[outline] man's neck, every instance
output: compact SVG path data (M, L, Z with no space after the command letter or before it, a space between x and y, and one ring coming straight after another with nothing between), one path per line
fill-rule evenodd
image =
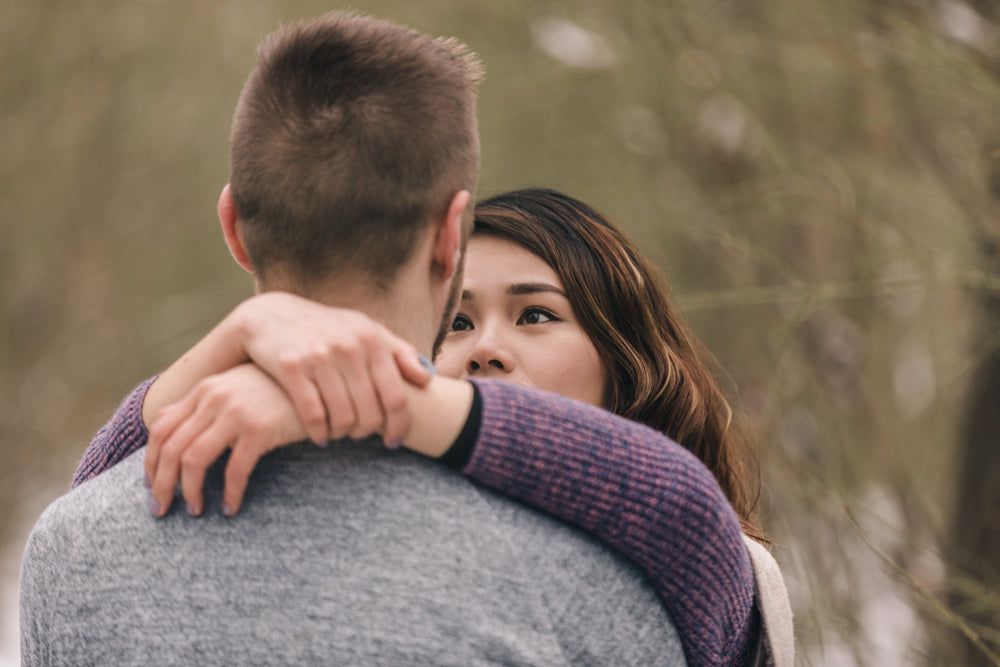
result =
M339 279L321 287L303 288L278 283L264 289L278 289L291 292L331 307L353 309L364 313L385 326L393 333L414 345L420 353L430 357L435 337L440 325L440 318L435 318L436 308L427 290L413 289L414 282L403 277L391 288L384 290L371 286L370 281Z

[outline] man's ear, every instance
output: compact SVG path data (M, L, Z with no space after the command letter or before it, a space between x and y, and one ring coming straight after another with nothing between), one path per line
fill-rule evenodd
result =
M463 214L470 203L471 195L468 191L462 190L457 193L450 202L445 218L438 228L434 248L434 259L442 268L442 277L446 280L453 278L461 263L462 247L462 226Z
M227 183L221 192L217 207L218 216L221 224L227 245L235 261L248 272L253 274L254 270L239 231L239 222L235 206L230 193L230 185Z

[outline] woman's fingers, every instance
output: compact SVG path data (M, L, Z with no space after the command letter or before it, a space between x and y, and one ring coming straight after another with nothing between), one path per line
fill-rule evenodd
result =
M233 434L220 421L216 421L195 437L184 450L180 458L180 471L182 495L186 503L188 513L193 516L199 516L204 512L203 487L207 470L225 451L233 440Z
M204 380L181 402L170 407L163 430L169 432L152 463L152 491L151 512L162 517L172 504L179 478L182 492L190 514L199 515L204 511L203 487L207 470L226 449L233 449L226 470L226 484L224 492L224 513L231 515L238 511L250 474L263 453L285 444L301 441L305 436L304 428L288 396L268 375L252 364L246 364Z
M330 419L328 408L331 404L323 385L316 379L316 369L307 369L300 357L290 356L279 365L279 376L276 378L289 397L296 410L310 440L317 444L322 444L332 437ZM338 387L331 387L327 389L336 400Z
M344 434L354 439L362 439L381 431L386 421L370 369L370 353L353 354L341 360L339 367L349 393L354 410L354 422Z
M399 442L409 430L411 418L405 386L406 382L403 377L394 357L390 355L383 355L373 360L371 367L372 376L384 415L384 425L382 431L382 436L386 444L393 446L398 446Z
M405 387L407 381L424 387L432 375L419 361L419 357L412 346L387 334L359 338L358 345L338 349L320 361L315 361L311 374L315 379L315 390L321 397L329 423L329 438L336 439L347 436L358 439L381 433L386 442L398 440L408 431L410 422ZM289 391L297 410L302 414L294 395ZM282 382L287 392L290 384Z
M274 447L266 445L262 446L260 441L251 435L244 435L233 445L232 452L226 466L222 511L227 516L234 516L240 509L250 476L262 455Z
M350 392L344 378L336 365L331 367L317 368L314 375L315 391L319 394L327 416L327 439L338 439L345 436L354 425L356 420L356 415Z
M175 404L167 406L160 410L153 425L149 429L149 434L144 462L146 484L150 485L152 480L155 476L161 450L163 446L174 430L184 419L191 406L186 405L183 400L180 404Z
M152 477L152 498L149 511L155 516L161 517L168 511L173 501L180 475L181 457L189 445L211 422L211 416L207 410L197 408L202 407L196 395L190 395L178 405L178 410L184 410L183 421L174 429L162 447ZM189 402L194 404L189 409Z
M393 357L403 378L419 387L425 387L430 381L432 374L421 362L418 352L413 346L396 338L393 345Z
M289 396L310 438L315 442L347 436L358 438L384 431L388 421L390 432L398 431L391 409L386 409L384 400L396 401L395 391L382 388L386 380L373 378L374 368L386 357L393 359L403 379L424 387L432 376L421 364L415 348L360 312L329 307L288 294L268 293L257 297L241 310L246 321L245 350L249 357L275 379ZM381 394L389 391L388 399Z

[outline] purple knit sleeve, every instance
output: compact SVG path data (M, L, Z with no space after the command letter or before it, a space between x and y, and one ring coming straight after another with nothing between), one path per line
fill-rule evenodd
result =
M143 403L148 390L157 376L154 376L141 383L126 397L111 420L99 430L85 452L74 475L72 486L75 487L108 469L146 444L148 439L148 432L142 417Z
M570 399L497 381L476 381L483 403L479 440L463 473L479 483L582 528L635 562L649 576L669 612L682 641L688 665L739 665L749 663L760 627L753 605L754 585L752 565L744 545L738 519L710 471L694 455L653 429Z

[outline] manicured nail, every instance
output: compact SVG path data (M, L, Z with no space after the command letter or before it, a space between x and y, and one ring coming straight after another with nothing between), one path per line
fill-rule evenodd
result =
M436 375L437 373L436 369L433 363L429 358L422 354L419 354L419 361L420 365L432 375Z
M394 439L386 443L386 447L391 450L396 450L400 448L401 444L401 439Z
M148 489L152 489L152 482L148 474L144 473L142 482L144 487Z
M227 503L224 503L222 508L223 514L228 517L234 516L233 515L233 510L231 506Z
M155 498L153 498L150 503L150 512L155 516L159 516L161 508L159 501Z
M193 506L189 503L187 503L186 506L186 511L188 515L193 517L196 516L195 510Z

